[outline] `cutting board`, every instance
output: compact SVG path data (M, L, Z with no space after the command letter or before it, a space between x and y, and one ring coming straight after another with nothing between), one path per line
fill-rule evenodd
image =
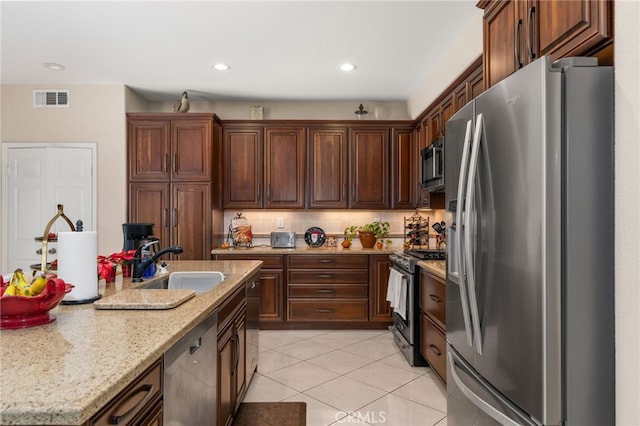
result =
M95 309L116 309L139 310L154 310L171 309L176 307L195 296L195 291L187 289L174 289L170 290L164 289L127 289L94 302Z

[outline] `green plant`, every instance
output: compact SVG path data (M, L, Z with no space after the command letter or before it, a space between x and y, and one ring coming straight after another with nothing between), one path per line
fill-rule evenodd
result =
M344 231L344 237L349 240L353 239L358 232L363 231L367 231L372 232L378 238L384 238L388 236L390 226L389 222L384 222L377 221L366 224L358 226L354 225L346 227Z

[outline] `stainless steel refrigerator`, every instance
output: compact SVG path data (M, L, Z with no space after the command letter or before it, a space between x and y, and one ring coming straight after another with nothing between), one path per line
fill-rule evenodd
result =
M597 66L596 58L571 58L554 63L544 56L495 85L459 111L445 125L445 175L449 230L446 307L448 354L448 425L615 425L614 344L613 202L614 198L613 163L613 68Z

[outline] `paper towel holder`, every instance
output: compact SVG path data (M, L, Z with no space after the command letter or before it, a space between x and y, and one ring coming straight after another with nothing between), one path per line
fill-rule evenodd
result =
M40 269L44 274L47 263L47 248L49 235L51 228L53 224L58 218L62 217L66 221L70 228L72 232L75 232L76 230L73 224L69 218L65 215L63 210L64 208L63 204L57 204L57 214L52 217L45 228L42 239L42 253Z

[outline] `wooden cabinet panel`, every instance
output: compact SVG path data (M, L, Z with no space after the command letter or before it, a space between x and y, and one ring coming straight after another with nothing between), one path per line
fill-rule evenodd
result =
M170 184L165 182L134 182L129 184L129 198L128 202L129 212L128 217L130 222L135 223L154 223L154 236L158 238L163 245L170 241L170 234L168 221L171 202Z
M289 299L288 304L288 321L326 321L330 322L347 321L368 321L367 300L338 299L332 300L296 299Z
M224 128L223 133L223 208L262 208L262 166L263 162L262 145L262 128Z
M369 320L371 321L392 322L392 309L389 302L386 300L390 263L388 255L371 255L370 270L370 274L369 311L370 315Z
M468 87L467 98L467 103L473 99L474 99L484 91L484 86L483 69L481 65L479 65L468 78L467 87Z
M130 384L118 395L113 399L88 422L89 426L98 426L118 424L135 424L148 418L147 415L155 404L162 396L162 378L163 374L161 358Z
M408 128L404 129L392 128L392 159L391 168L392 188L391 197L391 208L396 209L411 209L416 207L416 196L417 198L416 183L418 180L419 152L417 148L417 142L413 137L413 129Z
M483 57L485 83L486 87L491 87L516 70L522 67L522 60L518 57L521 47L518 43L524 22L520 16L519 6L516 0L493 2L485 11L483 26Z
M284 297L283 293L284 285L284 272L281 270L267 270L263 269L260 273L261 298L259 319L261 323L273 321L280 322L284 321L284 316L283 303Z
M217 345L218 349L218 378L217 425L231 425L238 407L246 390L246 300L244 286L238 290L219 308Z
M167 179L169 175L170 126L170 121L164 120L160 121L146 120L133 120L128 122L128 171L130 180L154 180Z
M298 284L288 284L288 297L301 298L356 298L368 298L368 285L320 285Z
M423 313L421 313L420 318L420 350L422 355L428 362L432 369L441 380L446 384L447 378L446 353L446 339L445 335L435 324L432 320Z
M298 270L292 269L288 270L288 284L325 284L348 283L368 283L368 270L364 269L359 270L337 269L312 270Z
M530 1L529 12L533 7L534 22L537 26L533 33L534 43L534 53L537 47L536 57L544 55L551 55L554 60L563 57L590 54L593 49L605 43L611 39L613 30L612 21L612 1L597 0L562 1L558 0L550 1ZM538 36L535 40L536 28Z
M260 271L260 278L261 294L259 318L261 326L266 323L281 322L285 321L284 312L284 283L285 279L283 270L284 266L284 255L231 255L215 255L216 260L262 260L263 264Z
M172 136L171 140L172 150L171 148L172 158L171 179L175 181L192 181L197 180L206 181L210 181L212 177L212 171L211 167L212 159L212 124L211 120L172 120L171 127Z
M172 225L172 233L171 244L181 246L184 250L179 259L210 259L211 241L210 225L211 221L211 183L180 183L172 185L172 211L171 215Z
M348 178L348 162L347 127L325 129L321 128L309 128L308 189L308 208L346 208L348 196L347 192Z
M217 407L218 425L229 425L232 421L234 412L235 400L233 393L236 392L233 385L234 375L234 364L235 344L232 338L234 329L229 326L223 333L218 335L218 405Z
M264 165L265 171L265 200L264 207L269 208L305 208L305 165L306 155L305 128L299 127L297 128L266 128L265 133Z
M446 286L444 280L421 269L420 280L420 309L434 320L442 329L446 329Z
M163 426L163 401L160 399L144 418L140 419L140 421L136 423L136 426Z
M287 260L288 268L312 269L327 268L341 268L339 269L350 268L354 269L363 268L368 268L368 255L364 254L357 254L351 255L338 254L334 255L288 255Z
M389 130L385 128L351 128L349 141L350 181L351 188L349 206L351 208L384 209L389 208Z

